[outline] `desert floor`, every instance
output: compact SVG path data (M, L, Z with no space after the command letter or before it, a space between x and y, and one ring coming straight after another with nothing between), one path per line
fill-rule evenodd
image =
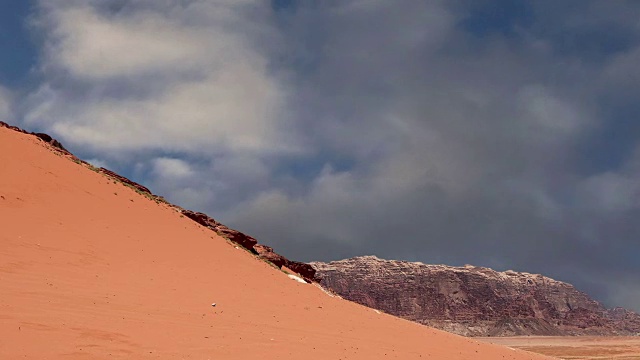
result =
M531 336L526 337L486 338L477 338L483 341L552 356L558 357L562 359L582 359L589 360L596 359L600 360L605 359L625 360L640 359L640 337L589 337L585 336L573 337L545 337Z

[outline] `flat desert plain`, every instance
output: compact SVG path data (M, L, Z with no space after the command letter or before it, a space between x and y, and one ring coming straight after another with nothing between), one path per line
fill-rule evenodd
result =
M640 359L640 337L592 337L588 336L566 337L555 337L532 336L526 337L484 338L478 339L490 343L498 344L565 359L578 360L636 360Z

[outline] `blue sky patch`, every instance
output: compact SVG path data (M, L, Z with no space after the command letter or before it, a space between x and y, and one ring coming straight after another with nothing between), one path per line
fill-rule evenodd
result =
M487 1L473 2L468 16L460 21L460 26L467 31L479 37L489 36L495 34L510 36L514 35L519 27L525 28L530 26L534 20L530 2L522 0L499 0L495 1Z
M37 51L33 44L31 36L28 30L26 21L32 10L34 5L32 1L28 0L21 0L19 1L8 1L4 2L2 11L0 13L0 51L2 55L0 62L0 84L10 87L20 85L23 80L27 77L31 68L36 64L37 58Z

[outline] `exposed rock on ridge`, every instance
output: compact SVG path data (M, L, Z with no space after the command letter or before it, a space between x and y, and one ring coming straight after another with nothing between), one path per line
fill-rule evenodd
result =
M254 250L254 246L257 245L257 240L252 237L233 229L231 229L203 213L190 211L191 210L180 209L182 214L200 224L214 231L220 235L240 245L256 254L258 252Z
M138 191L144 193L151 194L152 196L152 192L147 188L133 181L114 172L103 167L102 166L99 170L100 174L101 173L117 180L132 187Z
M372 255L327 263L316 262L310 263L316 270L316 279L321 285L347 299L403 318L466 336L557 335L627 335L640 333L640 315L621 308L609 310L569 284L540 275L512 271L498 272L491 269L473 266L455 267L408 262L382 260Z
M10 125L4 122L0 121L0 127L4 127L18 132L35 136L46 143L50 145L53 150L70 159L110 178L120 182L132 188L142 194L157 202L163 202L185 216L205 227L215 232L219 235L241 246L254 254L258 255L261 259L270 261L280 268L285 267L299 274L308 282L313 281L315 272L314 268L308 264L290 260L274 252L272 248L264 245L259 245L256 239L239 231L230 228L218 222L206 214L185 209L179 206L169 203L161 196L155 195L146 187L114 172L103 167L99 168L95 168L89 163L78 158L66 149L59 141L44 133L35 133L26 131L18 127Z
M0 127L4 127L21 133L33 135L46 143L50 144L54 150L58 152L73 158L75 160L82 161L76 157L72 154L57 140L51 137L50 135L43 133L28 132L18 127L10 125L4 122L0 121ZM86 164L83 160L82 162Z
M279 268L283 268L284 267L292 271L297 273L301 276L308 282L312 282L314 280L315 270L311 265L304 263L290 260L274 252L272 247L258 244L252 247L262 259L269 261Z

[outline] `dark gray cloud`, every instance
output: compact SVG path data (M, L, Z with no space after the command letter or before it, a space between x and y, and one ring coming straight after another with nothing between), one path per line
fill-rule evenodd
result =
M639 5L634 2L621 2L381 1L278 2L272 7L248 1L121 1L42 3L38 22L44 38L40 86L23 105L24 123L54 132L79 153L127 173L180 204L202 210L299 260L329 260L362 254L456 265L467 263L541 273L574 283L611 305L624 305L640 311L640 286L633 281L640 273L637 215L640 211L640 131L635 118L638 103Z

